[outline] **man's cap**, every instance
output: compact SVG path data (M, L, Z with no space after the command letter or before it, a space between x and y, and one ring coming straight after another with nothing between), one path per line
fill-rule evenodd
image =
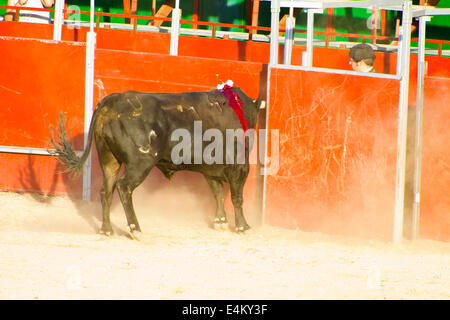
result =
M375 55L370 45L361 43L354 46L350 49L349 54L350 58L357 62L358 62L365 59L375 59Z

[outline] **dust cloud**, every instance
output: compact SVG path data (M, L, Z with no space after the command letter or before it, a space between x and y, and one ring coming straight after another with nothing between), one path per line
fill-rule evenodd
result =
M137 215L144 234L140 241L131 240L126 234L126 222L123 210L116 196L111 217L115 234L109 238L98 234L101 223L101 205L97 202L86 202L69 198L4 192L0 194L0 299L450 299L450 243L425 240L394 245L388 242L285 229L268 225L254 226L247 234L239 235L229 230L219 231L213 230L208 223L214 215L215 202L207 184L197 174L187 174L169 182L154 174L137 190L135 199ZM229 213L230 225L234 215Z

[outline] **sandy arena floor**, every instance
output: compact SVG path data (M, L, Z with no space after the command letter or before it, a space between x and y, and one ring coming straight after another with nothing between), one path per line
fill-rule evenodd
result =
M149 206L137 206L137 215L144 233L142 241L133 241L125 235L125 219L121 206L115 201L112 218L116 234L108 239L96 233L101 223L100 203L86 203L63 197L46 197L30 194L0 193L0 299L450 299L450 243L422 240L395 245L389 243L324 235L266 226L253 228L249 234L238 235L228 231L215 231L209 228L205 212L186 212L178 215L169 205L153 212ZM187 208L193 204L185 202Z

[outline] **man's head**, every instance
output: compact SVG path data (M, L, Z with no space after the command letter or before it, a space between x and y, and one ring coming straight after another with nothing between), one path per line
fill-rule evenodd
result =
M366 44L357 44L351 48L349 52L350 62L353 70L356 71L364 72L371 69L373 66L374 61L376 57L370 45Z

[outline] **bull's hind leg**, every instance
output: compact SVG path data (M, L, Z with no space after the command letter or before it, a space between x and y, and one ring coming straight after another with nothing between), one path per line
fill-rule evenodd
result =
M147 176L150 171L154 165L154 162L146 163L144 161L134 164L127 164L126 169L124 173L117 182L117 187L120 199L122 203L126 216L128 224L128 231L130 235L133 239L139 239L141 231L135 212L132 199L132 194L135 188L140 185Z
M224 186L222 182L205 176L206 180L212 191L215 197L216 201L216 213L215 218L213 224L214 229L220 229L224 230L224 229L228 228L228 223L224 207L225 190Z
M102 143L98 142L97 144L97 148L99 151L99 159L103 174L103 182L102 187L100 192L103 216L102 226L99 233L107 235L113 235L113 231L110 220L110 210L112 199L113 194L120 169L121 164L116 159L110 151L106 149Z

